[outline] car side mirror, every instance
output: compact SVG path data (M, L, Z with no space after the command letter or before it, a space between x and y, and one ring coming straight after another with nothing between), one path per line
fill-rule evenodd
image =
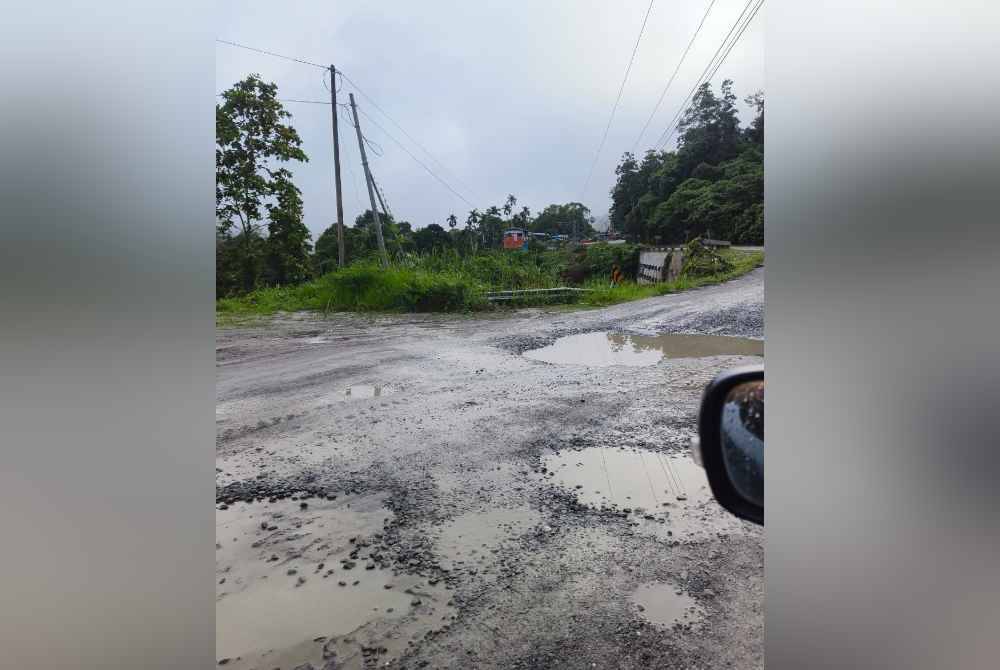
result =
M764 368L760 365L733 369L720 374L705 388L698 420L698 437L692 445L695 458L705 469L710 487L716 499L725 509L739 517L763 525L764 521Z

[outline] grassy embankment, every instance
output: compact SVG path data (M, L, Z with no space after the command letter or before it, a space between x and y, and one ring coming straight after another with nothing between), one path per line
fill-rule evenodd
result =
M607 281L590 281L585 287L593 290L580 300L581 304L603 306L674 293L709 285L721 283L741 276L762 265L764 261L764 253L727 250L720 254L731 262L731 268L725 271L699 277L680 277L674 281L648 285L626 282L612 288Z
M217 317L224 322L243 317L304 310L329 311L461 312L495 308L485 298L486 291L577 285L592 291L580 294L575 303L584 306L601 306L672 293L732 279L748 272L763 263L763 252L723 251L729 267L723 271L695 278L682 277L675 281L654 285L639 285L630 281L611 288L608 279L612 262L618 262L626 274L634 274L628 258L620 258L622 251L594 248L572 257L563 251L520 253L496 252L463 259L453 254L438 254L411 259L386 270L371 262L360 262L298 286L263 288L246 295L217 300Z

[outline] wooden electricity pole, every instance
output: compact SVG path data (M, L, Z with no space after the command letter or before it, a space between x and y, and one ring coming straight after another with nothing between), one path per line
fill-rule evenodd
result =
M381 219L376 205L372 178L367 159L362 133L360 127L354 95L350 92L349 97L362 160L371 207L375 227L381 262L383 267L388 267L389 264L382 231Z
M330 68L331 81L330 86L331 96L332 126L334 153L337 226L338 256L338 267L342 268L345 263L345 250L342 195L338 121L338 109L336 93L336 68L331 63Z

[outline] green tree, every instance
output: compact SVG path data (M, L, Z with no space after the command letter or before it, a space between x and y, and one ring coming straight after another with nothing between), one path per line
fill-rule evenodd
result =
M265 245L267 276L269 283L281 285L296 284L308 279L312 273L310 265L311 235L302 220L302 201L300 191L289 180L278 185L277 204L271 204L267 206L269 212L268 235Z
M439 224L428 224L430 225L416 231L413 236L413 241L417 252L426 253L436 250L450 249L453 245L451 236Z
M638 200L646 189L646 185L641 182L639 175L638 164L633 154L626 152L616 167L616 182L610 193L612 203L609 212L610 227L621 232L626 230L626 217L635 206Z
M216 230L216 298L232 297L241 293L243 277L246 270L246 245L251 247L250 259L253 264L252 270L256 277L263 271L263 247L264 241L258 234L251 234L249 240L244 239L242 233L232 235Z
M722 83L719 97L715 96L708 82L703 83L698 89L689 108L685 112L678 125L679 136L678 149L679 171L682 178L690 176L696 166L702 163L716 164L734 157L740 152L740 139L739 122L735 105L736 97L732 90L732 80L726 79Z
M553 204L546 207L535 217L530 226L531 232L542 232L552 235L577 235L583 237L587 237L596 233L591 224L590 210L583 204L576 202L561 204Z
M255 243L259 236L263 210L269 198L287 192L293 174L287 169L275 165L293 160L304 162L309 159L301 148L301 141L295 129L283 121L291 116L277 99L277 85L263 81L254 73L222 94L222 103L216 105L216 160L217 232L225 237L241 239L238 251L242 290L248 291L253 289L259 279L261 246ZM231 232L238 226L238 235Z
M491 206L479 217L478 226L483 247L487 249L499 248L502 244L502 236L506 226L504 221L501 217L501 211L499 207L495 206Z
M652 233L666 243L684 243L697 236L719 237L740 243L763 244L763 156L758 149L747 149L741 156L718 166L699 166L694 176L682 182L666 201L658 205L651 218L650 227Z
M530 227L532 219L530 209L526 206L522 206L521 210L513 216L511 220L514 227L529 229Z
M625 154L616 169L616 182L611 191L610 224L633 242L678 243L710 231L715 236L746 243L763 243L763 92L757 92L744 99L758 114L749 127L741 130L731 80L724 80L717 96L707 83L700 86L678 125L680 134L676 151L647 151L640 162L630 153Z
M743 101L756 110L756 116L749 126L745 131L744 137L748 141L763 147L764 141L764 95L763 91L758 91L746 97Z
M517 198L513 194L509 194L502 209L504 216L509 218L515 207L517 202Z
M315 252L313 256L314 271L317 277L337 269L339 260L338 251L337 228L336 221L333 224L323 231L317 239L315 246Z

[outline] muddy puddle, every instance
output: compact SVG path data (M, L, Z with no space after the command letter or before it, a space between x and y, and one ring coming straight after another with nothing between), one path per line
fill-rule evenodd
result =
M641 616L652 623L666 627L671 627L677 624L687 624L696 625L704 616L704 610L691 596L681 593L673 585L662 583L642 585L630 598L631 602L636 606Z
M399 654L409 638L441 625L451 612L445 590L430 587L419 575L396 575L392 569L369 559L370 548L363 541L380 532L392 516L381 496L349 496L336 501L319 500L240 503L216 512L216 658L229 660L228 667L293 667L308 661L319 667L335 655L344 667L362 667L361 646L380 646ZM364 545L352 562L349 554ZM356 656L356 662L346 663L347 658Z
M545 347L527 351L523 355L530 359L558 365L578 365L592 367L627 366L646 366L653 365L665 358L696 358L725 355L764 356L763 340L723 336L670 334L657 336L644 336L605 332L594 332L564 337Z
M436 551L441 557L441 566L449 570L465 568L480 569L492 562L493 555L503 543L509 541L540 523L541 517L537 511L527 507L520 507L509 509L499 509L482 512L469 512L458 516L446 523L438 530L435 543Z
M745 525L718 506L711 494L704 470L686 455L670 455L646 450L608 447L593 447L578 451L563 451L543 458L544 478L575 494L581 503L594 508L631 509L630 521L638 532L680 541L697 539L721 532L741 532Z

